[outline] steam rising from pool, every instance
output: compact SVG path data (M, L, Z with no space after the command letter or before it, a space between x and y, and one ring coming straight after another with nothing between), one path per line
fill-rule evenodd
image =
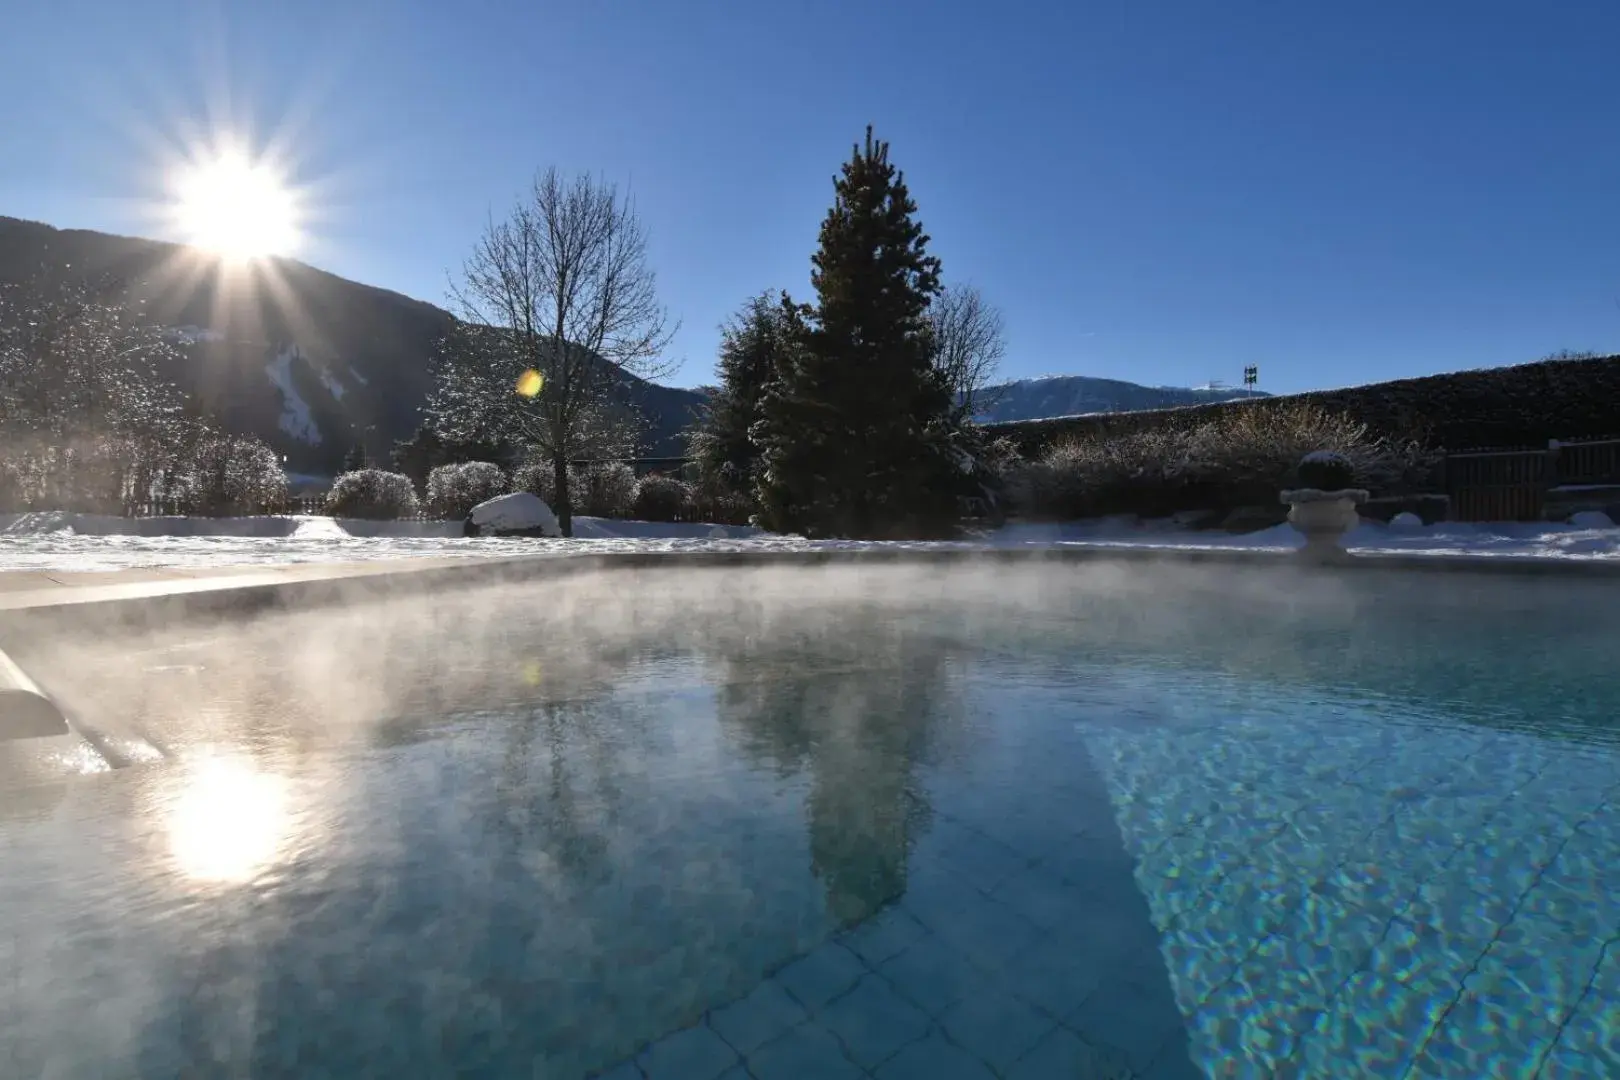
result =
M84 930L85 941L117 941L117 962L91 982L101 1060L129 1062L195 984L245 1005L208 1036L243 1061L278 990L265 972L299 965L313 925L341 926L355 957L382 939L401 949L403 913L369 876L381 864L396 883L418 873L453 882L454 905L409 925L443 955L507 950L493 931L513 914L561 911L572 889L600 888L590 920L547 922L548 947L576 960L636 921L670 919L661 932L697 932L659 908L603 885L619 867L699 892L720 911L748 913L758 891L803 869L800 833L825 896L797 897L781 939L807 949L827 933L826 920L859 920L905 887L917 761L971 757L988 742L1022 748L1016 729L987 738L939 687L961 688L998 663L1049 675L1077 703L1073 679L1109 680L1109 669L1174 654L1180 667L1324 693L1345 689L1432 697L1433 651L1445 649L1458 678L1447 700L1496 709L1533 670L1551 686L1574 681L1594 703L1620 699L1557 629L1578 612L1584 635L1614 634L1620 608L1579 587L1432 576L1100 564L963 565L610 571L450 592L219 623L175 625L134 639L119 630L3 644L73 714L123 740L148 740L167 756L144 766L133 836L105 833L90 809L34 807L0 789L0 809L37 816L61 843L4 863L12 882L43 881L97 918L109 862L156 866L152 894L117 894L104 905L119 921ZM394 962L423 1002L465 1011L486 992L399 956ZM640 835L676 827L710 845L649 869L630 866ZM737 840L716 806L744 805L763 835L749 857L782 862L747 867L713 851ZM736 767L741 757L775 763L791 799ZM1038 791L1082 762L1045 760L1017 764L1041 773ZM1587 739L1602 735L1575 699L1558 706ZM811 669L830 689L807 700L794 677ZM490 896L499 875L522 876L521 896ZM696 936L682 940L694 955L732 947ZM1128 705L1132 682L1122 674L1107 691ZM358 897L340 918L323 907L345 893ZM105 801L116 804L134 785L105 785ZM485 742L445 736L472 730L500 733ZM1103 722L1079 711L1060 721L1074 727ZM1052 714L1006 719L1006 724L1049 724ZM643 694L645 708L600 707ZM126 917L150 932L119 937ZM667 700L682 685L701 700ZM469 823L500 836L465 837ZM1105 722L1134 723L1124 707Z
M1474 619L1475 629L1494 640L1515 634L1513 618L1561 606L1615 622L1614 612L1577 587L1539 581L1534 587L1457 575L1312 574L1283 564L1269 570L1109 564L963 565L608 571L548 578L541 567L527 584L471 589L146 633L136 642L113 626L98 635L8 641L2 644L74 714L117 736L147 733L185 757L193 747L232 745L250 758L273 750L302 759L320 748L361 743L408 714L423 718L576 698L601 690L650 656L718 661L790 654L796 645L841 635L853 617L894 635L902 629L970 645L979 640L1036 645L1062 638L1077 648L1154 652L1183 649L1207 655L1215 668L1287 677L1312 672L1354 678L1359 657L1392 633L1417 634L1454 616L1459 607L1498 612L1499 618Z

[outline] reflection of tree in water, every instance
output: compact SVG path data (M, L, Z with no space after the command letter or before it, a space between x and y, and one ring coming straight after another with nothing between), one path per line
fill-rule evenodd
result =
M938 729L957 703L948 668L956 647L897 621L895 611L853 607L807 615L793 627L737 634L717 650L717 698L721 723L735 734L746 752L787 772L811 770L808 810L812 869L824 883L828 911L841 925L863 919L904 892L909 843L927 824L930 808L912 769L937 740Z
M602 701L555 700L536 703L527 715L507 720L501 767L494 784L498 818L493 827L505 840L505 854L515 864L537 856L569 882L598 882L609 870L608 833L619 824L623 807L623 794L619 779L621 771L605 727L634 722L634 718Z

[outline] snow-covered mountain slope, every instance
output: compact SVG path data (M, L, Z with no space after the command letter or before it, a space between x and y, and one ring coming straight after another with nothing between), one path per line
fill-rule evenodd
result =
M395 441L409 437L418 424L430 382L429 359L435 344L455 323L450 314L430 304L354 282L292 260L275 259L227 274L217 259L184 246L80 230L58 230L47 225L0 217L0 285L47 277L88 283L139 311L140 316L168 329L186 359L180 370L169 373L198 405L218 416L231 431L260 436L286 456L290 470L329 475L356 442L364 443L372 456L385 461ZM643 450L649 457L681 454L681 433L704 398L700 392L662 386L631 378L626 393L646 421Z
M1226 388L1149 387L1125 381L1074 375L1062 375L1012 381L989 388L977 413L981 422L1007 422L1104 412L1131 412L1214 403L1250 396L1248 392Z

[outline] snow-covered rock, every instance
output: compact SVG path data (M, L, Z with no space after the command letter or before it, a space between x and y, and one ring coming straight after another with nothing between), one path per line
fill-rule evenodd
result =
M1570 515L1569 524L1574 527L1585 529L1610 529L1615 528L1615 523L1606 512L1595 510L1582 510Z
M1409 532L1421 530L1424 526L1422 518L1418 515L1409 511L1403 511L1394 515L1388 523L1390 528L1398 531Z
M467 519L468 535L485 536L532 536L557 537L561 535L558 519L549 506L537 496L528 492L517 492L493 498L475 506Z

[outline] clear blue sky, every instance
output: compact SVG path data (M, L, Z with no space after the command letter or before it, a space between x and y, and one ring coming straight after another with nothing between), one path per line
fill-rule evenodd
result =
M869 120L892 143L950 279L975 281L1006 313L1010 376L1074 372L1166 385L1240 380L1243 364L1259 364L1262 388L1284 391L1531 360L1557 348L1620 350L1620 4L1612 0L1374 0L1358 3L1175 0L1092 3L938 0L518 2L55 0L9 6L0 40L0 212L62 225L153 235L149 212L167 147L211 123L279 140L319 199L318 232L303 258L344 275L436 302L491 210L504 210L540 166L598 171L635 188L666 303L684 325L675 345L683 385L709 378L719 322L749 294L770 286L808 293L809 258L837 168Z

